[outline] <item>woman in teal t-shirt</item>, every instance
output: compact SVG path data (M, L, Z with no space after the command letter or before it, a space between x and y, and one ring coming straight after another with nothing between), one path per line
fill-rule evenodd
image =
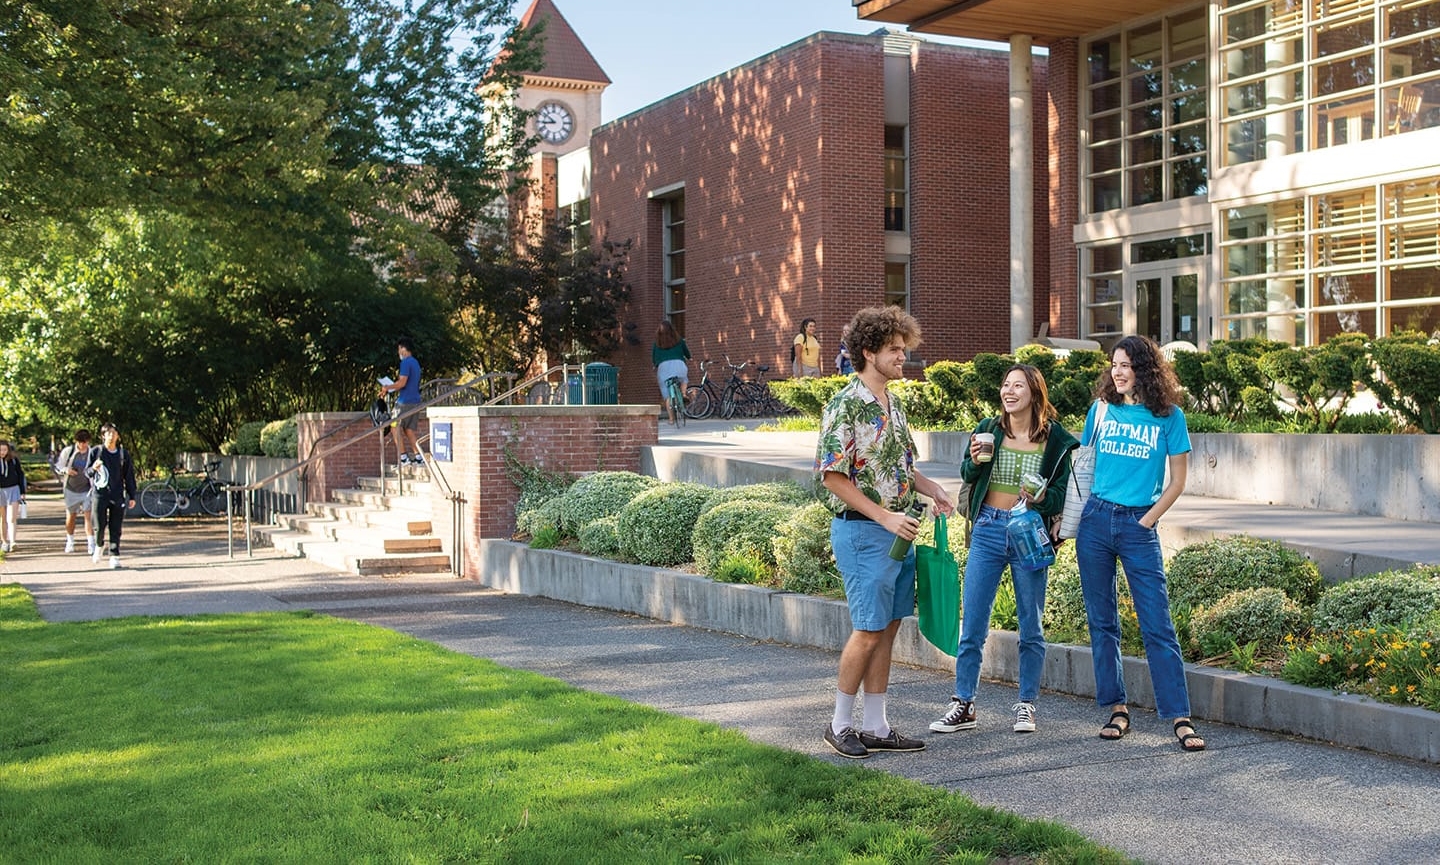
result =
M1157 522L1184 491L1191 446L1180 407L1180 385L1157 345L1146 336L1124 336L1111 351L1111 366L1097 384L1097 403L1090 408L1081 442L1096 447L1094 480L1076 538L1076 550L1090 634L1097 704L1111 707L1111 718L1100 730L1100 738L1117 741L1129 732L1130 722L1121 661L1116 562L1123 565L1145 647L1158 716L1173 720L1173 733L1185 751L1203 751L1205 744L1191 720L1183 660L1171 616ZM1099 400L1106 402L1106 415L1097 430L1095 420Z
M681 394L688 386L688 361L691 355L684 339L679 336L672 323L667 319L660 324L652 350L652 365L656 366L658 383L662 402L666 406L671 424L678 422L669 403L666 384L669 378L674 377L681 379Z

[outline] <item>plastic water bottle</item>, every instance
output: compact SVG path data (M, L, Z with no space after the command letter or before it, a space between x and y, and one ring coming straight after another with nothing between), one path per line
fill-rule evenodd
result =
M1019 564L1027 569L1034 570L1047 567L1054 563L1055 557L1054 549L1042 519L1039 514L1029 509L1023 499L1011 509L1007 527L1007 537L1019 555Z
M889 551L889 557L896 561L904 561L914 542L897 535ZM916 499L908 510L907 515L915 519L919 520L924 513L926 506L924 502Z

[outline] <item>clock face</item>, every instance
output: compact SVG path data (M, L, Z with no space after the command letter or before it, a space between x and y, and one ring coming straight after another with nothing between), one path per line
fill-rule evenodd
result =
M537 130L542 139L553 144L561 143L569 139L574 131L574 119L568 108L561 103L551 101L539 106L535 119Z

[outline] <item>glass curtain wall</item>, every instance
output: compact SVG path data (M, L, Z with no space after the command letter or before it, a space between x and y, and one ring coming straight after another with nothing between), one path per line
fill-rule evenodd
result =
M1221 339L1261 336L1297 345L1316 345L1339 333L1389 334L1397 330L1436 331L1440 321L1440 175L1311 195L1299 195L1283 201L1232 208L1222 214L1220 252L1223 261Z
M1277 156L1391 136L1440 125L1440 0L1225 0L1219 12L1221 84L1220 88L1222 165L1237 165Z

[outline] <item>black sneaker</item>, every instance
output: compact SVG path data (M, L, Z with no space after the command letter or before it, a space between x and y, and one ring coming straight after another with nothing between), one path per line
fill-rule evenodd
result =
M902 736L898 731L892 728L888 735L881 737L862 732L859 736L860 743L868 750L875 751L885 751L908 752L924 750L926 746L923 741Z
M976 713L973 701L962 701L953 696L945 715L940 719L930 724L929 729L934 732L948 733L962 730L973 729L976 725Z
M862 742L862 738L850 727L843 728L838 734L834 732L832 726L827 723L823 740L842 756L853 759L862 759L869 756L869 751Z

